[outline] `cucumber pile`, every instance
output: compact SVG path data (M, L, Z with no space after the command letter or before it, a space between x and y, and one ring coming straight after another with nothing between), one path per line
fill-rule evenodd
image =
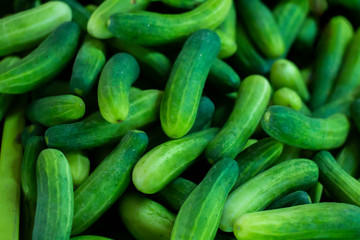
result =
M360 0L36 0L7 0L0 3L0 240L110 240L306 240L315 239L360 240Z

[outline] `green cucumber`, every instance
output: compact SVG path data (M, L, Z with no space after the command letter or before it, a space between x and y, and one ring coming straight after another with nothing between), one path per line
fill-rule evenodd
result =
M105 237L93 235L84 235L80 236L77 236L70 239L71 240L112 240L112 239Z
M205 83L209 85L217 91L228 92L232 92L238 90L238 89L240 85L240 78L239 76L234 69L225 62L219 59L216 59L213 63L210 69L208 77Z
M196 7L206 1L207 0L159 0L163 3L169 6L177 8L188 9L192 9Z
M105 45L99 40L93 38L88 35L85 39L76 56L72 71L70 82L70 91L74 94L81 96L87 96L96 84L97 78L101 71L104 65L106 60L105 53L106 52Z
M360 151L358 147L360 144L359 140L354 136L350 137L345 145L341 150L337 156L336 159L340 166L350 175L355 178L359 177L360 157Z
M74 210L74 200L73 187L70 168L68 162L63 153L55 149L45 149L40 154L37 161L36 166L37 192L37 200L35 220L32 239L69 239L71 230Z
M75 0L54 0L57 1L61 1L65 3L71 8L72 14L72 21L78 23L81 28L86 31L87 29L87 23L91 15L91 12L88 10L77 1Z
M175 215L163 206L156 202L149 199L138 193L129 192L125 194L121 199L119 205L119 213L122 221L128 230L136 239L143 240L169 240L175 219Z
M201 29L214 29L222 23L226 17L231 7L232 1L230 0L208 0L193 10L177 14L164 14L152 12L122 13L117 13L111 16L108 24L108 28L114 35L114 36L123 40L137 43L146 46L152 46L181 40L187 37L191 34Z
M298 94L297 92L289 88L285 87L283 87L275 91L272 97L272 101L273 105L278 105L286 107L289 107L302 113L305 115L310 116L311 114L310 110L309 109Z
M286 143L286 144L304 149L314 150L331 149L339 147L345 142L349 132L350 124L345 115L339 113L331 116L325 119L313 118L307 116L293 109L281 106L270 106L265 113L261 122L262 127L267 134L281 142Z
M294 159L279 164L267 170L251 179L239 187L230 194L226 202L220 224L220 229L226 232L232 232L235 221L246 213L254 212L265 209L268 206L276 199L297 190L305 190L315 184L318 178L319 172L317 165L312 161L305 159Z
M127 117L129 113L129 94L131 85L136 81L140 73L140 69L138 64L134 57L126 53L118 53L111 57L106 63L101 73L98 88L98 102L101 115L106 120L111 123L118 123L124 121Z
M315 155L314 160L319 167L320 175L319 180L323 185L326 190L334 197L338 200L342 202L349 203L355 205L360 206L360 182L356 179L350 175L340 166L329 152L325 151L321 151Z
M289 194L283 197L276 200L270 205L265 209L268 210L281 208L284 208L294 206L308 204L312 204L311 199L308 193L304 191L296 191L294 192Z
M55 29L63 23L71 20L72 16L71 10L66 4L56 1L58 2L48 2L31 9L14 14L8 16L0 19L0 56L4 56L16 52L18 52L29 49L35 46L40 42ZM64 41L65 36L63 36L62 41Z
M355 125L359 131L360 129L360 98L358 98L351 103L350 108L351 117L355 124Z
M298 33L295 40L294 45L295 48L300 51L308 50L313 48L318 34L319 33L319 29L318 22L316 18L310 15L311 16L307 16Z
M30 91L49 81L61 71L71 59L75 53L80 32L79 26L75 23L71 22L67 22L62 24L34 50L8 70L0 73L0 93L17 94Z
M191 240L214 239L218 228L223 208L227 197L235 182L239 172L235 161L231 159L222 159L213 166L208 172L204 178L200 183L190 194L181 207L176 217L171 236L171 239L187 239Z
M280 240L285 239L289 240L302 239L354 239L359 239L360 235L360 217L360 208L352 205L341 203L320 203L316 204L309 204L273 210L246 214L237 220L234 226L234 232L237 239L250 240L250 239L265 240Z
M241 83L235 105L231 114L227 120L224 126L207 147L205 153L206 157L211 164L225 157L235 158L239 153L248 139L254 132L256 127L260 121L263 114L270 99L271 89L270 85L266 79L259 75L253 75L248 77Z
M65 157L67 158L71 171L73 182L73 188L75 189L79 187L87 178L89 176L90 170L90 161L88 157L83 153L79 151L75 151L73 152L69 152L65 153Z
M319 182L318 182L312 187L311 187L309 191L308 190L310 196L313 203L319 203L321 200L322 194L324 189L322 184Z
M21 134L21 141L24 146L25 146L28 140L33 136L43 136L44 132L45 132L45 128L42 126L38 124L33 124L26 126Z
M54 147L68 151L73 150L78 150L101 146L110 143L120 140L123 135L128 131L132 129L141 128L155 121L159 118L159 109L162 96L162 91L156 90L146 90L132 95L130 91L130 108L129 115L126 120L121 123L113 124L109 123L101 117L101 113L97 112L91 115L85 119L79 122L68 124L64 124L51 127L45 132L45 139L48 146Z
M204 29L195 32L187 39L172 68L168 82L167 82L160 110L160 118L162 127L165 133L171 138L179 138L185 135L191 128L194 123L207 76L220 48L220 39L212 30ZM210 0L204 4L212 1Z
M132 179L135 186L139 191L148 194L155 193L159 191L176 178L193 163L196 159L203 151L211 139L215 136L218 131L216 128L211 128L197 132L176 140L171 140L159 145L148 152L143 156L135 166L132 175Z
M320 118L326 118L332 115L337 113L341 113L347 116L348 117L350 117L351 107L351 105L354 101L355 97L353 96L346 96L344 97L339 99L325 104L317 109L312 114L313 117Z
M114 150L103 160L83 183L74 191L74 211L73 224L71 234L75 235L79 234L89 227L118 199L128 186L131 180L131 172L135 164L144 152L148 143L147 135L143 132L138 130L133 130L128 132Z

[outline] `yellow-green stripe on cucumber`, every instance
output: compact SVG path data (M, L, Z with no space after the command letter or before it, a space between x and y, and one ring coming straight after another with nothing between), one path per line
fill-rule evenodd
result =
M312 204L311 199L308 193L304 191L296 191L294 192L289 194L283 197L276 200L270 205L265 209L268 210L282 208L294 206L308 204Z
M73 225L71 233L72 235L76 235L82 232L94 223L123 193L131 181L131 172L135 164L144 152L148 143L147 135L143 132L138 130L133 130L128 132L117 146L100 164L80 186L74 191L74 210Z
M63 153L55 149L45 149L40 154L37 161L36 166L37 192L37 203L36 208L35 221L32 238L41 240L42 239L69 239L73 220L74 204L74 197L71 171L68 162Z
M235 182L239 172L236 162L231 159L222 159L215 164L208 172L204 178L200 183L190 194L181 207L176 217L171 236L171 240L193 240L214 239L218 228L222 212L227 196L231 190Z
M212 30L204 29L195 32L187 39L172 68L171 73L164 92L164 96L161 104L160 115L161 124L164 131L170 138L179 138L185 135L191 128L194 123L205 83L207 77L211 66L215 60L220 48L220 39Z
M263 77L259 75L253 75L246 78L240 85L237 98L232 112L224 126L207 147L205 153L206 157L211 164L225 157L234 158L238 155L248 139L253 133L259 123L269 101L271 92L271 87L267 80Z
M325 119L309 117L293 109L281 106L270 106L266 111L261 122L262 127L267 134L281 142L286 143L286 144L304 149L314 150L331 149L339 147L345 142L349 132L350 124L346 116L342 114L335 114Z
M233 227L236 220L247 213L254 212L265 209L269 205L276 199L297 190L306 190L310 187L315 184L318 178L319 172L317 165L312 161L305 159L293 159L276 165L251 179L239 187L231 193L226 201L220 224L220 229L226 232L230 232L233 231Z
M310 116L311 114L310 110L309 109L298 94L297 92L289 88L285 87L284 87L275 91L272 97L272 104L274 105L278 105L286 107L289 107L302 113L305 115Z
M72 174L73 184L73 188L75 189L77 188L86 180L89 175L90 169L90 161L89 159L83 152L79 151L74 151L72 152L66 152L65 155L69 163L70 169Z

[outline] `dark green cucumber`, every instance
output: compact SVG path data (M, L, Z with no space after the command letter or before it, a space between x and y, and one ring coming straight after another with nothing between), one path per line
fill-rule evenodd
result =
M227 197L235 182L239 172L236 162L231 159L222 159L213 166L208 172L204 178L200 183L190 194L181 207L176 217L171 236L171 240L186 239L192 240L199 239L214 239L218 228L223 208Z
M353 96L346 96L344 97L339 99L325 104L317 109L312 113L312 117L321 118L326 118L332 115L339 113L346 115L348 117L350 117L351 107L351 105L354 101L355 97Z
M274 105L278 105L286 107L289 107L302 113L308 116L312 115L309 109L298 94L297 92L289 88L285 87L281 88L280 88L275 91L272 97L272 104Z
M44 134L45 130L46 129L42 126L38 124L32 124L30 125L25 127L22 133L21 134L21 141L24 146L25 146L28 140L33 136L41 136Z
M171 138L179 138L185 135L191 128L194 123L207 76L220 48L220 39L212 30L204 29L195 32L187 39L172 68L168 82L167 82L160 110L160 118L162 127L165 133Z
M75 23L71 22L67 22L62 24L34 50L11 68L4 72L0 73L0 93L17 94L30 91L49 81L59 73L71 59L75 53L80 32L79 26Z
M110 58L105 65L101 73L97 93L100 112L104 119L111 123L118 123L124 121L127 117L129 113L129 95L131 85L136 81L140 73L140 69L138 64L134 57L126 53L118 53Z
M339 147L344 143L348 135L350 124L345 115L341 114L335 114L325 119L309 117L293 109L281 106L270 106L265 113L261 122L262 127L267 134L281 142L286 143L286 144L304 149L314 150L331 149Z
M350 175L340 166L329 152L325 151L321 151L315 155L314 160L319 167L320 175L319 180L323 185L326 190L334 197L338 200L342 202L349 203L355 205L360 206L360 182L356 179Z
M213 63L210 69L208 77L205 83L209 85L217 91L228 92L232 92L238 90L238 89L240 85L240 78L238 74L234 71L234 69L225 62L219 59L216 59Z
M271 89L270 85L266 79L259 75L253 75L248 77L241 83L235 105L231 114L227 120L224 126L207 147L205 153L206 157L211 164L225 157L235 158L239 153L248 139L254 132L263 114L270 99Z
M88 95L96 83L98 75L99 75L104 65L106 60L105 53L105 45L99 40L93 38L88 35L85 39L79 51L76 56L72 71L70 82L70 89L72 93L80 96L84 96Z
M360 98L357 99L351 103L350 109L351 117L355 124L355 125L359 131L360 129Z
M77 236L70 239L71 240L112 240L112 239L105 237L93 235L84 235L80 236Z
M214 29L224 21L231 7L232 1L230 0L207 0L205 3L190 11L178 14L164 14L152 12L122 13L117 13L111 16L108 24L108 28L114 35L114 36L123 40L137 43L141 45L150 46L158 45L184 39L194 32L203 29Z
M70 124L64 124L51 127L45 132L45 139L48 146L54 147L68 151L73 150L78 150L101 146L110 143L120 140L123 135L129 130L134 129L141 128L155 121L159 118L159 109L162 96L162 91L156 90L146 90L132 95L130 92L130 108L129 115L126 120L121 123L113 124L109 123L101 117L101 115L98 111L82 121Z
M63 153L55 149L45 149L40 154L37 161L36 166L37 192L37 201L34 227L33 232L32 239L69 239L73 220L74 205L73 184L72 185L71 171L68 162Z
M283 149L283 144L271 138L264 138L241 152L235 159L237 161L239 168L239 175L234 186L234 189L238 187L257 175L273 165L274 163L280 155Z
M298 50L302 51L312 49L314 46L315 41L319 32L319 28L317 19L312 16L307 16L299 31L297 35L294 43L294 47Z
M73 152L66 152L65 155L69 163L70 169L72 174L73 184L73 188L75 189L77 188L86 180L89 175L90 171L90 161L89 159L83 152L79 151L75 151Z
M267 210L290 207L294 206L308 204L312 204L311 199L308 193L304 191L296 191L294 192L289 194L283 197L276 200L270 205L265 209Z
M76 22L82 29L86 31L87 29L87 23L92 13L83 6L76 0L54 0L57 1L61 1L65 3L71 8L72 14L72 21Z
M349 137L349 138L347 142L337 156L336 159L340 166L350 175L355 178L359 177L360 157L360 151L359 147L360 143L358 139L354 136Z
M114 150L102 161L85 181L74 191L74 211L73 224L71 234L76 235L82 232L94 223L123 193L131 181L131 172L133 167L144 152L148 143L147 135L143 131L134 130L128 132Z
M239 187L230 194L225 205L220 224L220 229L226 232L232 232L235 221L246 213L254 212L265 209L268 206L276 199L297 190L305 190L315 184L318 178L319 172L317 165L312 161L305 159L294 159L279 164L267 170L251 179Z
M306 239L311 240L316 239L360 239L360 208L349 204L339 203L320 203L316 204L309 204L273 210L246 214L237 220L234 226L234 232L237 239L250 240L254 239L261 240L270 240L268 239L278 240L287 239L285 240Z
M196 7L206 1L207 0L161 0L161 2L169 6L177 8L188 9L192 9Z

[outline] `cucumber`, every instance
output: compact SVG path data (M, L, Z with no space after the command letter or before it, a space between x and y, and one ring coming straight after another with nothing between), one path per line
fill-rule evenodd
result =
M270 106L266 111L261 122L262 127L267 134L281 142L286 143L286 144L304 149L314 150L331 149L339 147L344 143L348 135L350 124L345 115L339 113L331 116L325 119L316 118L312 118L292 109L281 106Z
M33 136L41 136L44 134L45 130L46 129L42 126L38 124L32 124L27 126L26 126L21 134L21 141L23 145L24 146L25 146L28 140Z
M162 127L165 133L171 138L179 138L185 135L191 128L194 123L205 83L207 76L220 48L220 41L218 36L211 30L204 29L193 33L187 40L183 46L171 70L170 76L165 89L160 110L160 118ZM212 1L212 0L205 3L205 4Z
M8 70L0 73L0 93L14 94L18 94L30 91L49 81L59 73L71 59L75 53L80 32L79 26L75 23L71 22L67 22L62 24L34 50Z
M276 199L297 190L305 190L315 184L318 178L319 172L317 165L312 161L305 159L294 159L279 164L267 170L251 179L239 187L230 194L226 202L220 223L220 229L226 232L232 232L235 221L246 213L254 212L265 209L268 206Z
M104 65L106 60L105 53L106 52L105 45L99 40L93 38L87 35L79 51L76 56L72 71L70 82L70 91L74 94L81 96L87 96L96 84L97 78L101 71Z
M338 162L342 169L343 169L350 175L355 178L359 177L360 157L360 149L359 151L358 147L360 144L358 140L355 136L351 136L348 140L344 147L343 147L339 153L336 158L337 163Z
M40 42L55 29L63 23L71 20L72 16L71 10L66 4L56 1L58 2L53 2L45 3L34 8L14 14L8 16L0 19L0 56L4 56L16 52L18 52L29 49L35 46ZM62 41L64 41L65 36L63 36Z
M254 132L265 110L270 98L271 88L266 78L259 75L253 75L248 77L241 83L235 105L231 114L227 120L224 126L207 147L205 153L206 157L211 164L225 157L235 158L239 153L248 139Z
M242 239L246 240L255 239L259 240L278 239L285 239L289 240L302 239L358 239L360 236L359 225L360 208L352 205L341 203L320 203L316 204L310 204L279 209L246 214L237 220L234 226L234 232L237 239Z
M111 16L108 24L108 28L112 34L116 37L126 41L134 42L141 45L148 46L160 45L171 42L182 40L191 34L201 29L214 29L222 23L226 17L231 7L232 1L230 0L208 0L193 10L177 14L164 14L152 12L122 13L117 13Z
M161 2L169 6L177 8L188 9L192 9L196 7L206 1L207 0L161 0Z
M219 59L215 59L210 69L208 77L206 81L206 83L217 91L228 92L232 92L238 90L238 89L240 85L240 78L239 76L234 69L225 62Z
M74 210L74 202L73 187L70 168L68 162L63 153L55 149L45 149L40 154L37 161L36 166L37 192L37 200L35 220L32 239L69 239L71 230Z
M59 96L55 96L43 98L37 100L31 103L28 107L26 113L27 118L34 123L39 123L48 127L66 123L73 122L81 118L85 113L85 104L82 99L76 96L72 95L61 95Z
M339 113L346 115L348 117L350 117L351 108L351 104L354 102L355 98L354 96L346 96L344 97L339 99L325 104L317 109L312 113L312 116L318 118L326 118L334 114Z
M218 228L223 208L227 197L235 182L239 172L236 166L236 162L231 159L222 159L211 168L201 182L190 194L181 207L176 217L171 235L171 239L189 239L193 240L198 239L214 239Z
M355 125L359 131L360 129L360 98L358 98L351 103L350 108L351 117L355 124Z
M71 240L112 240L109 238L100 236L90 235L84 235L80 236L77 236L70 239Z
M129 113L129 94L131 85L136 81L140 73L140 69L138 64L134 57L126 53L118 53L110 58L105 65L101 73L98 88L98 102L101 115L107 121L111 123L118 123L124 121L127 117Z
M144 152L148 143L147 135L143 131L134 130L128 132L114 150L103 160L83 183L74 191L74 211L73 224L71 234L76 235L81 233L94 223L121 195L125 191L131 180L131 172L133 167Z
M87 29L87 23L91 15L91 12L88 10L77 1L75 0L54 0L56 1L60 1L65 3L71 8L72 14L72 21L76 22L81 28L81 29L86 31Z
M265 209L267 210L290 207L299 205L312 204L311 199L308 193L304 191L296 191L294 192L289 194L283 197L276 200L270 205Z
M143 156L135 166L132 175L132 179L135 186L139 191L148 194L156 193L162 189L173 180L179 176L182 172L190 166L203 151L211 139L215 136L218 131L215 127L209 129L203 130L189 135L180 139L168 141L152 149Z
M324 189L322 184L319 182L318 182L312 187L311 187L309 191L308 190L310 196L313 203L319 203L321 200L322 194Z
M171 233L175 219L175 215L163 206L160 204L145 197L138 193L131 192L125 194L121 199L119 205L119 213L122 221L128 230L136 239L143 240L166 240L170 239Z
M65 153L65 156L68 160L71 171L73 182L73 188L75 189L77 188L86 180L89 175L90 169L90 161L88 157L83 153L79 151L75 151L73 152L69 152Z
M272 99L273 106L274 105L278 105L286 107L289 107L304 114L305 115L310 116L311 114L310 110L302 100L298 93L291 89L286 87L282 87L284 88L280 88L274 92Z
M312 16L307 16L307 17L302 25L300 30L296 37L294 44L295 49L300 51L304 51L311 50L314 46L315 41L319 33L319 29L318 22L316 18Z
M94 113L82 121L70 124L64 124L51 127L45 132L45 139L48 146L57 148L68 151L74 150L78 150L101 146L107 144L120 140L123 135L129 130L134 129L141 128L157 120L159 116L159 108L162 95L162 91L156 90L146 90L132 95L130 92L130 108L129 115L125 121L121 123L113 124L109 123L101 117L99 112Z
M350 175L340 166L329 152L325 151L321 151L315 155L314 160L319 167L320 175L319 180L330 194L332 196L342 202L349 203L355 205L360 206L360 183L355 178Z

